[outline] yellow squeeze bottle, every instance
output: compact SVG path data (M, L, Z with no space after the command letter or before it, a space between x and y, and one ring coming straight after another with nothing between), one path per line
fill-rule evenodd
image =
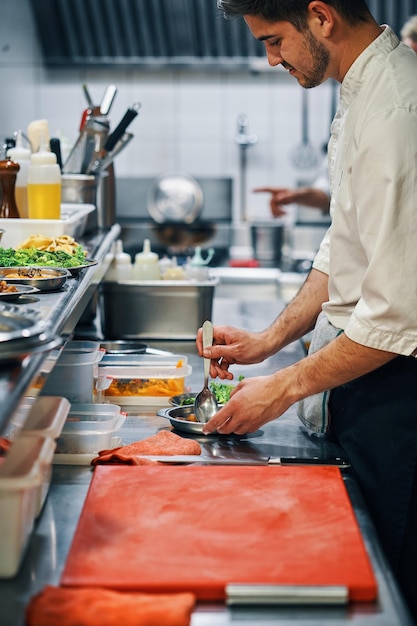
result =
M30 164L28 170L27 191L28 195L28 215L29 219L60 219L61 195L61 172L55 154L50 151L45 144L41 142L39 151L32 154Z

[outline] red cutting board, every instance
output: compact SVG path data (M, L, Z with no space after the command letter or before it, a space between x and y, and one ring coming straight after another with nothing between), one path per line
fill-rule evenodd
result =
M339 470L335 467L127 466L97 466L95 471L60 583L67 586L100 586L124 590L162 593L167 592L193 591L199 599L221 601L225 600L225 586L229 583L257 583L287 585L343 585L348 587L350 601L368 601L376 598L377 586L356 520Z

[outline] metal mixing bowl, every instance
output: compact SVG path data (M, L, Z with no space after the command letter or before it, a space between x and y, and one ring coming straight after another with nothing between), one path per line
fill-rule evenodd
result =
M12 284L20 284L29 285L37 288L41 291L51 291L60 289L64 284L69 276L71 276L70 272L65 268L33 267L24 266L22 267L16 267L0 268L0 279ZM13 277L9 276L13 273Z

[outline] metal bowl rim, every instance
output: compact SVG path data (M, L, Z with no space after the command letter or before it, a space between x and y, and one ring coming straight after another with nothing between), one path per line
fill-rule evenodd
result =
M71 275L71 274L67 268L55 268L47 266L37 266L14 266L0 267L0 279L7 281L21 280L50 280L54 278L66 278ZM52 275L48 277L42 276L23 276L16 278L9 278L1 276L4 272L11 271L27 270L32 269L40 270L45 273L50 272Z

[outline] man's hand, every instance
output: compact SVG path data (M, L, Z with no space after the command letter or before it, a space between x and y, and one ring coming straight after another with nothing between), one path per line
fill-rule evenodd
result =
M269 355L265 351L266 345L262 338L262 333L258 333L250 332L229 326L214 326L213 331L213 346L206 349L203 354L202 337L202 329L198 329L196 344L199 355L211 359L210 374L212 378L233 379L233 375L229 370L229 366L235 364L249 364L260 363Z
M313 208L317 208L323 211L329 211L330 201L330 196L320 189L312 187L291 188L271 187L263 187L252 190L256 193L265 192L271 194L270 203L271 214L275 217L283 217L286 213L283 206L296 203Z

